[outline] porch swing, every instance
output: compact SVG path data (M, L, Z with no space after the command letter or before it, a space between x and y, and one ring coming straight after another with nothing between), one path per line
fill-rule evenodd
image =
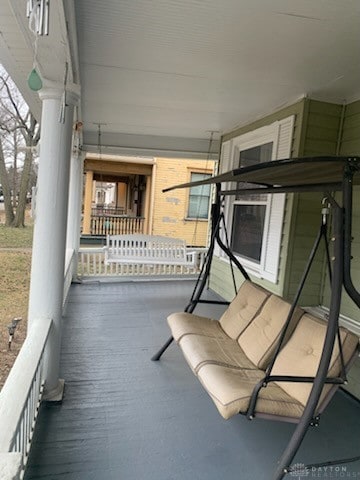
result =
M360 308L360 295L351 278L351 241L353 184L360 184L360 157L313 157L279 160L233 170L202 181L178 185L166 190L216 183L216 201L212 208L212 235L207 256L188 304L183 312L170 315L167 319L173 335L151 359L157 362L173 340L177 341L188 363L224 418L228 418L237 413L246 415L249 420L258 417L298 423L277 467L272 480L281 480L291 469L291 464L309 427L318 424L320 416L339 386L346 383L346 373L359 352L359 338L339 324L340 305L343 286L354 303ZM319 230L292 304L253 283L246 271L230 248L222 207L224 197L230 195L245 195L263 193L291 193L295 192L322 192L324 196ZM215 244L229 257L233 281L236 290L234 266L239 269L245 281L219 321L192 314L200 303L225 304L229 302L203 300L202 295L209 277ZM320 243L324 244L331 289L330 307L327 322L298 307L298 302ZM330 258L327 224L330 210L332 214L332 229L333 257ZM235 182L238 186L245 183L243 188L230 189ZM342 205L335 196L336 192L340 192ZM342 460L325 464L338 464Z

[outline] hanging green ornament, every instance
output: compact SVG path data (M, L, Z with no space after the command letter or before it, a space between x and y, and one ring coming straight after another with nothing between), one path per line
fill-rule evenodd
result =
M42 87L43 86L42 81L40 77L35 68L33 68L28 77L28 84L29 88L33 91L39 91Z

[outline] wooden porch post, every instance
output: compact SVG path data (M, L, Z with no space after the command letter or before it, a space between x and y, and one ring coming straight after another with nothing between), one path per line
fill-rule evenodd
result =
M146 178L145 200L144 205L144 233L146 234L150 234L149 230L150 208L151 188L152 184L151 177L149 174Z
M126 184L122 182L118 182L117 185L117 205L118 207L122 207L124 209L124 213L126 213L126 208L127 190L127 186Z
M63 87L50 81L44 81L44 88L39 92L42 103L42 123L41 148L39 164L36 211L36 218L34 228L31 275L28 320L28 329L34 329L43 321L50 318L53 322L45 350L44 365L46 382L44 399L58 402L62 397L64 381L59 378L60 345L61 339L64 280L64 274L69 177L72 135L74 104L78 101L79 95L71 91L67 92L64 123L59 123L59 117Z
M86 174L85 188L84 199L84 203L83 226L83 234L91 234L91 209L92 205L93 187L93 171L87 171Z

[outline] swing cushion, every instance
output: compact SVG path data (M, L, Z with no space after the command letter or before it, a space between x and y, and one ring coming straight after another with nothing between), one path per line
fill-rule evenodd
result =
M179 342L184 335L193 334L219 338L227 338L228 336L233 339L237 339L259 311L271 293L249 281L244 281L239 290L236 296L222 316L219 321L183 312L171 314L168 318L168 322L175 340Z
M198 335L216 338L227 338L227 336L223 330L218 320L183 312L177 312L179 313L174 313L168 316L167 320L172 332L172 334L176 342L179 342L185 335Z
M198 377L203 386L212 399L222 417L226 420L239 413L246 414L254 387L264 378L264 372L259 369L252 370L242 369L237 369L220 365L206 364L199 369ZM275 384L270 383L266 388L261 389L256 406L256 412L261 412L266 415L274 415L284 417L288 419L298 418L302 415L303 409L303 405L285 392L282 388Z
M315 376L317 371L322 352L327 326L326 322L309 314L305 314L301 319L292 336L283 348L277 358L272 371L272 375ZM275 382L287 393L305 406L312 387L311 383ZM358 344L358 337L344 328L340 328L340 335L344 359L344 363L348 364L355 352ZM340 357L338 340L336 339L328 371L328 377L335 377L341 375L341 357ZM333 386L329 384L324 386L321 398L320 397L319 406L326 395Z
M236 341L228 337L226 338L221 337L215 338L203 337L199 335L186 335L180 340L179 344L187 362L193 371L197 373L203 364L215 364L227 366L231 366L235 368L243 368L257 370L256 365L249 359Z
M291 306L279 297L270 295L258 314L247 327L237 340L228 337L221 328L217 338L214 331L212 336L208 336L195 334L182 336L178 343L189 365L196 374L204 363L215 364L239 368L255 369L264 367L275 350L279 336L287 318ZM289 334L293 331L294 325L304 312L299 307L295 312L289 330ZM176 318L179 323L181 318Z
M245 280L240 287L236 296L231 303L228 308L221 317L219 321L221 326L228 336L233 339L237 339L259 312L264 304L271 294L263 288L247 280Z
M249 325L247 329L239 336L238 341L239 345L251 361L260 369L265 369L271 358L277 345L280 334L289 314L292 305L276 295L271 295L264 305L262 309L259 313ZM296 308L286 334L285 341L288 339L299 319L304 312L301 308Z
M199 368L197 374L200 381L214 402L221 415L226 419L238 413L246 413L250 402L252 392L257 383L264 378L265 372L260 369L237 368L221 365L216 365L209 362ZM291 337L281 350L273 367L272 375L315 376L320 359L327 326L325 321L309 314L304 314L301 318ZM270 382L267 387L261 389L257 400L255 412L258 416L269 417L275 416L290 421L296 421L303 413L312 385L308 383L280 382ZM345 365L348 365L357 352L359 342L358 337L344 328L340 328L340 333ZM337 385L325 385L315 414L321 413L329 402L338 387ZM328 376L333 377L341 374L341 364L338 345L336 343L329 367Z

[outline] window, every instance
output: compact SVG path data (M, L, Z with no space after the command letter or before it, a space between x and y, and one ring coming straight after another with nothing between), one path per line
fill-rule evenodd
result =
M202 185L200 186L195 186L190 188L188 209L187 218L194 219L208 219L210 194L211 185ZM193 182L204 180L210 178L211 174L202 173L198 173L192 172L190 181Z
M249 273L275 283L277 282L281 248L281 243L285 203L285 194L264 194L258 193L249 195L226 196L225 201L225 215L231 247ZM242 168L273 160L290 157L293 134L294 116L290 117L242 135L223 143L220 169L221 173L236 168ZM237 188L251 188L251 184L242 184L238 183ZM220 257L226 258L220 250L216 250ZM237 186L233 184L227 188L233 189ZM223 236L223 241L227 240Z
M267 194L257 194L255 195L237 196L234 203L233 210L231 245L232 250L239 255L243 256L260 264L263 240L265 220L269 202ZM238 163L237 167L241 168L255 165L264 162L270 161L272 157L273 142L270 142L263 145L240 151ZM251 184L238 184L238 188L251 188Z

